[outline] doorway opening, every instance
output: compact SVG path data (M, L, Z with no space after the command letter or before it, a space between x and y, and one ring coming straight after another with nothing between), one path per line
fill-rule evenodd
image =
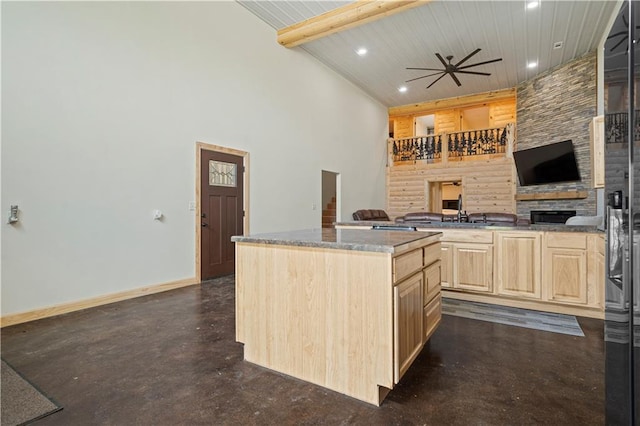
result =
M233 274L235 270L235 248L230 239L232 235L246 235L249 231L248 191L249 181L248 152L197 142L196 147L196 233L196 277L199 282L216 277Z
M448 179L446 180L426 181L425 196L425 206L427 211L446 214L457 214L458 210L458 200L461 195L464 199L463 190L463 183L461 179Z
M414 122L415 130L414 134L417 138L417 136L429 136L435 134L435 114L430 114L432 115L416 116Z
M339 173L323 170L321 174L322 190L322 198L321 202L322 210L322 215L321 224L322 228L334 228L333 224L340 219L339 198L339 180L340 176Z

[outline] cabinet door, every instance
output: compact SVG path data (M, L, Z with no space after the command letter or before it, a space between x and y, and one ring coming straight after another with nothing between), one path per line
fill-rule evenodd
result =
M411 364L422 348L423 343L423 274L422 271L394 286L394 380L397 384Z
M483 244L472 244L456 243L453 247L453 287L465 290L484 292L491 292L493 288L493 245Z
M441 243L441 287L446 288L451 288L453 283L452 282L452 264L452 256L453 252L452 245L447 243Z
M570 249L547 248L545 252L544 273L545 281L545 285L548 285L546 298L550 301L554 301L566 303L587 304L587 279L586 250Z
M541 260L541 233L533 232L519 232L515 233L499 232L497 235L496 270L497 294L540 299L541 295L541 280L540 276Z
M429 303L440 291L441 284L441 261L437 261L430 266L424 270L424 289L423 294L424 298L423 303L425 305Z
M601 115L593 118L590 124L590 137L591 159L592 181L592 188L604 188L605 175L604 170L604 116Z
M429 304L424 307L424 327L425 333L424 342L426 342L436 329L440 322L442 313L441 308L441 296L438 294Z

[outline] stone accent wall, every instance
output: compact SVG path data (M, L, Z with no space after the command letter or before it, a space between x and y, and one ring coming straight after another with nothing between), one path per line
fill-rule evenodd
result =
M570 139L573 141L582 182L540 185L521 187L518 181L516 190L518 194L564 191L588 191L588 197L584 199L516 201L517 215L528 218L530 210L576 210L578 215L596 215L596 192L591 186L590 143L589 124L596 113L596 53L592 52L570 63L549 71L523 83L517 87L517 103L516 150L526 149Z

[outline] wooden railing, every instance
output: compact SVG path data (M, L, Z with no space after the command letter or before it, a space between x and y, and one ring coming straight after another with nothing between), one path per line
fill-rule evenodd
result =
M451 161L461 161L491 158L487 156L511 157L514 147L514 135L515 125L511 123L504 127L466 131L388 140L389 165L407 164L407 162L418 162L435 163Z

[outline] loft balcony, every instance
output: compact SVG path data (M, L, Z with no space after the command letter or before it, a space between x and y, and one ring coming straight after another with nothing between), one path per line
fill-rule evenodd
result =
M395 165L445 163L459 161L488 160L486 159L511 157L515 143L515 123L510 123L505 126L483 129L471 130L394 139L388 139L389 166Z

